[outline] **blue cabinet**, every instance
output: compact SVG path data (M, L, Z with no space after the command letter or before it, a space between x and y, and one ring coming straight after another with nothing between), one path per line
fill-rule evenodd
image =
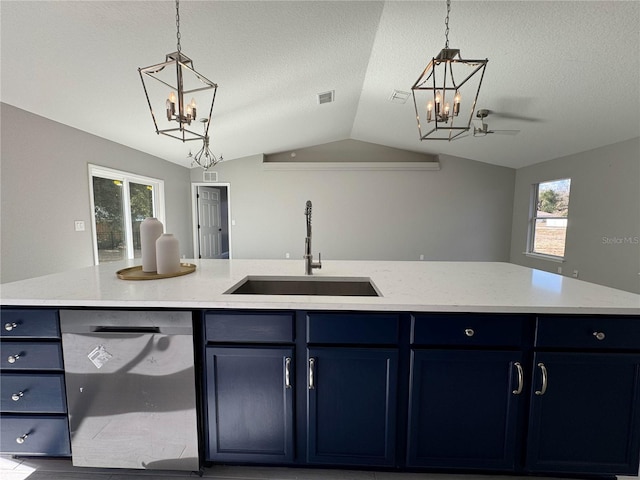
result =
M244 347L206 347L206 393L209 422L208 427L207 460L225 462L288 463L294 460L293 375L294 347Z
M370 348L315 347L308 350L308 440L307 463L318 464L371 466L391 466L395 465L396 411L398 355L397 349Z
M533 380L527 454L527 469L532 472L586 474L605 474L638 475L640 445L640 354L549 352L537 352L534 359L535 376Z
M2 354L0 361L0 424L0 452L6 454L48 456L71 456L70 443L58 314L56 309L16 308L3 308L1 312L2 324L0 331L0 350Z
M500 351L429 350L413 350L411 356L411 375L407 462L409 467L433 467L459 469L511 470L515 468L518 439L517 435L518 411L526 394L524 388L523 356L522 352Z

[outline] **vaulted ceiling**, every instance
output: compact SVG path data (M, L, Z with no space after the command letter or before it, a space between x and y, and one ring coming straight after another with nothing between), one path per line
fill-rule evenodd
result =
M449 46L460 49L463 58L489 58L477 106L494 111L486 120L491 130L518 130L516 135L491 134L480 138L470 136L453 142L419 141L412 98L403 104L389 101L394 89L408 92L430 59L444 46L445 1L180 1L182 49L194 62L195 68L219 85L212 123L212 150L231 160L255 154L283 152L349 138L417 152L452 155L516 168L640 136L640 1L590 1L451 1ZM173 1L1 1L0 6L1 32L1 101L62 123L185 166L190 145L155 134L137 68L163 61L165 54L176 50L175 5ZM316 95L334 89L335 102L319 106Z

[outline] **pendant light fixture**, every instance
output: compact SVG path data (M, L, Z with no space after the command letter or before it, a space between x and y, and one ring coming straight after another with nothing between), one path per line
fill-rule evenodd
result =
M449 49L449 18L451 6L451 0L446 0L447 12L445 23L445 47L429 63L411 89L413 97L420 140L452 140L470 129L471 122L488 59L480 60L467 60L461 58L459 49Z
M156 132L185 142L199 140L203 141L203 147L200 152L204 152L199 161L197 153L194 159L196 163L206 169L216 164L219 160L209 151L209 131L215 98L218 86L194 69L193 61L181 51L179 0L176 0L176 25L177 51L166 54L165 62L138 69ZM203 133L197 132L197 122L204 125Z

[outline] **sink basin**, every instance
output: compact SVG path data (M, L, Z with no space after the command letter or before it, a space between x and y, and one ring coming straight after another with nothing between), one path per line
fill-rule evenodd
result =
M262 295L301 295L324 296L381 296L369 277L330 277L292 276L247 276L242 280L224 293L229 294Z

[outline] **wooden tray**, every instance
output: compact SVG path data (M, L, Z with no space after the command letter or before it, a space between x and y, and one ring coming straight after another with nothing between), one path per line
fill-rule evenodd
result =
M128 280L151 280L176 277L186 275L192 273L196 270L196 265L188 263L181 263L179 272L167 274L159 274L155 272L143 272L141 265L126 268L117 271L116 274L119 279Z

